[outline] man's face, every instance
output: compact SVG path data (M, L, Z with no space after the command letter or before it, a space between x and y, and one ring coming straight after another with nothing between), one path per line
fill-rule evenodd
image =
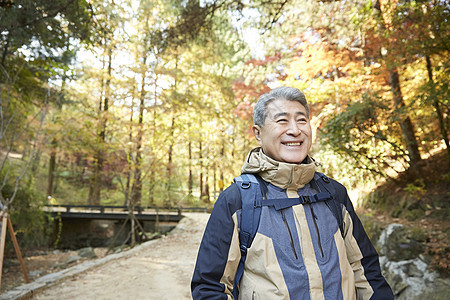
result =
M310 149L312 142L312 134L310 122L307 116L305 107L297 101L290 101L282 99L278 99L271 102L267 105L265 124L262 128L257 125L253 125L253 131L258 142L265 154L276 161L299 164L305 159Z

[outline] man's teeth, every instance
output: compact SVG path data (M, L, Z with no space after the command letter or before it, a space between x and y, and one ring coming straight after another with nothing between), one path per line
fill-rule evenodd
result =
M288 143L284 143L288 146L300 146L301 143L299 142L292 142Z

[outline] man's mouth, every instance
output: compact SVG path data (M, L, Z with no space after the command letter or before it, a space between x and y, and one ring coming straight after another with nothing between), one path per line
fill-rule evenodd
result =
M299 146L303 143L301 142L286 142L282 144L285 144L283 145L290 146Z

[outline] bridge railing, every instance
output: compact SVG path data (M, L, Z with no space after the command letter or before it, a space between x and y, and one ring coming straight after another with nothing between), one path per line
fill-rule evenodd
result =
M77 205L67 204L53 205L49 204L44 206L52 211L56 211L60 208L65 209L66 213L77 211L77 212L82 211L98 211L102 214L107 211L111 212L115 211L119 211L126 212L130 210L128 206L102 205ZM134 211L139 215L150 212L158 214L162 211L166 213L175 212L181 217L182 211L196 211L207 212L207 207L174 207L164 208L153 206L135 206Z

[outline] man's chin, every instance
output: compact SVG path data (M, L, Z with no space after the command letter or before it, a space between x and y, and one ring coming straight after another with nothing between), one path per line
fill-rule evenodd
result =
M283 159L283 163L284 162L292 164L301 164L304 160L306 157L306 156L304 157L287 157Z

